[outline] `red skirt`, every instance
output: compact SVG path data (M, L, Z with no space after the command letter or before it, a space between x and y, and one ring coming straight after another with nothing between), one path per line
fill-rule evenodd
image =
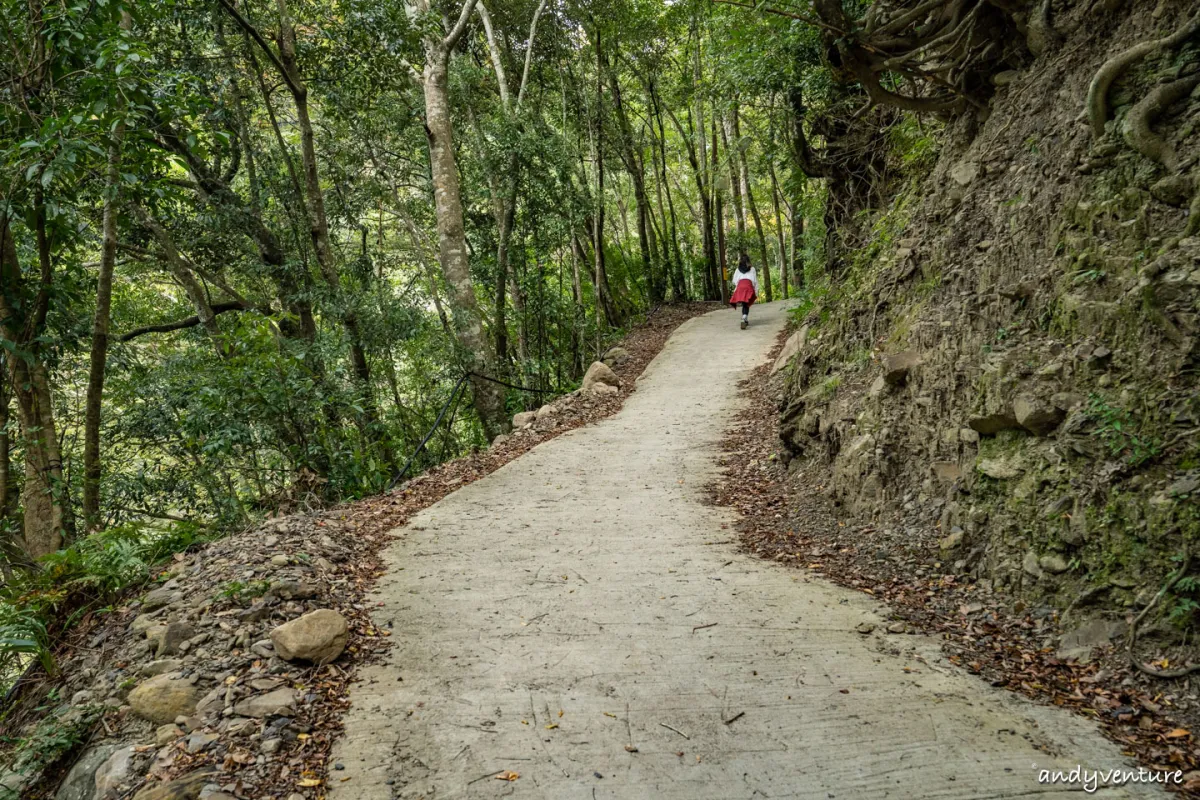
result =
M740 280L737 285L732 296L729 298L729 303L735 306L741 303L753 304L756 299L756 295L752 281L748 280Z

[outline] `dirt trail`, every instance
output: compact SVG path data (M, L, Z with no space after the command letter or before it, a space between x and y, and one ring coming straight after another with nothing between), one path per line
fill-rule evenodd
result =
M737 381L764 359L786 319L781 304L755 307L751 329L740 332L734 312L718 311L683 324L647 369L619 415L544 443L520 458L418 514L387 554L389 569L374 595L377 623L392 626L395 645L387 664L368 669L353 691L346 735L335 750L331 795L336 800L473 797L624 798L1033 797L1067 789L1037 784L1037 768L1124 768L1130 764L1082 720L1008 696L944 664L932 639L857 633L860 623L886 624L869 597L737 552L728 514L703 503L704 485L715 478L720 435L738 408ZM493 777L503 770L520 774L512 783Z

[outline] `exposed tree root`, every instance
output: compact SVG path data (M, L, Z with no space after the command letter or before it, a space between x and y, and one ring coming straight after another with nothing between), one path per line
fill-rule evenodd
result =
M1094 138L1102 137L1108 117L1107 96L1112 83L1134 64L1149 55L1161 49L1168 49L1176 47L1200 30L1200 15L1197 15L1172 34L1163 38L1140 43L1118 54L1103 64L1092 79L1088 92L1085 107Z
M1143 155L1164 165L1169 171L1174 172L1178 169L1178 157L1173 147L1152 130L1152 123L1172 105L1186 97L1200 82L1200 74L1158 86L1149 93L1130 110L1123 123L1123 135L1129 146Z
M1200 664L1171 670L1154 670L1144 665L1134 654L1134 647L1136 642L1138 626L1141 622L1157 605L1165 595L1184 574L1189 570L1191 563L1191 554L1185 551L1180 567L1171 575L1151 601L1138 615L1131 623L1126 648L1126 652L1131 665L1136 669L1143 673L1156 678L1169 679L1183 677L1200 671Z

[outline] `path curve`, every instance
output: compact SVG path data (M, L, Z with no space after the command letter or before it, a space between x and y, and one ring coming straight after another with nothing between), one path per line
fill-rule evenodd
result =
M765 358L787 317L781 304L754 307L752 327L740 332L734 312L720 310L682 324L638 381L637 390L614 417L557 437L418 514L387 553L388 571L374 595L376 623L392 626L395 645L386 664L368 668L352 691L345 735L335 748L330 790L333 800L518 797L589 800L593 798L1017 798L1057 794L1056 787L1038 785L1036 768L1128 766L1116 749L1079 718L1022 701L944 665L935 643L923 637L860 635L856 625L883 622L871 598L737 551L730 513L703 503L703 486L716 477L721 434L740 406L735 383ZM502 770L520 774L510 783L491 777Z

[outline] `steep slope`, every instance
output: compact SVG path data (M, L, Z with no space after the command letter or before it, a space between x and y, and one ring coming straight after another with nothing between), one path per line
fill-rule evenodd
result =
M874 234L868 247L845 255L846 270L818 289L793 345L803 344L787 365L780 435L794 466L827 470L830 496L856 515L888 519L909 537L943 549L947 565L1013 594L1063 607L1078 598L1111 609L1145 608L1200 533L1200 426L1196 373L1200 248L1196 161L1200 151L1200 53L1188 4L1137 2L1121 8L1094 2L1051 12L1060 41L1020 70L999 74L989 110L958 121L938 135L940 152L933 170L892 195L892 205L872 218ZM1192 621L1197 583L1185 576L1154 610L1186 626ZM1105 124L1096 136L1088 116Z

